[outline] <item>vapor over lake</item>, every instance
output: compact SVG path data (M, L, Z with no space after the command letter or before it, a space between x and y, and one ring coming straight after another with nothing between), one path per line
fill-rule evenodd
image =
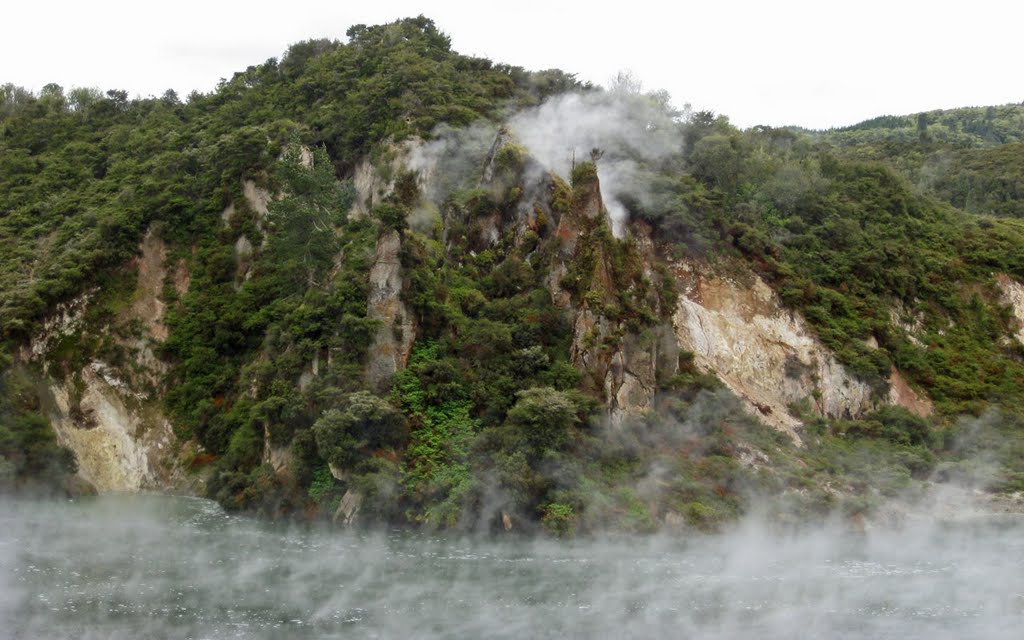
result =
M214 502L188 498L114 495L76 502L0 501L0 636L15 638L631 638L1021 638L1024 615L1024 523L1018 517L974 519L853 535L839 527L785 536L749 522L719 536L678 538L644 537L561 542L512 539L472 540L398 531L359 533L275 524L226 515Z

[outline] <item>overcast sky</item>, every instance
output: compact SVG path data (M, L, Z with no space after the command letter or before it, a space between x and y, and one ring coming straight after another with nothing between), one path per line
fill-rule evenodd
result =
M10 82L36 91L46 83L124 89L135 95L160 95L169 87L184 96L194 89L207 91L236 71L281 55L291 42L322 37L341 39L351 24L377 24L423 13L451 37L455 50L533 69L558 67L598 84L605 84L618 70L632 70L648 90L667 89L677 107L687 103L727 115L738 126L794 124L817 128L851 124L876 115L911 113L929 109L1024 102L1021 32L1024 4L1018 0L965 0L960 2L785 0L774 1L704 0L697 2L511 0L507 2L457 2L276 0L143 2L117 0L8 2L0 14L0 83Z

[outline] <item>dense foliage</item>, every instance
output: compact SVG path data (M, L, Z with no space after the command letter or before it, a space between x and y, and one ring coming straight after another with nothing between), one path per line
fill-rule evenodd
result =
M47 424L45 376L62 377L79 389L83 366L101 359L138 384L140 327L127 323L140 240L153 237L166 247L166 337L155 346L163 377L145 382L190 452L184 466L226 507L272 515L333 514L359 494L367 519L489 530L530 522L556 536L611 525L635 531L653 530L655 511L676 513L686 526L712 530L766 495L794 498L775 503L782 519L821 515L837 507L854 514L929 477L964 480L988 491L1020 490L1024 351L992 275L1024 279L1023 108L1015 105L883 118L829 133L755 127L742 132L711 112L677 114L662 94L634 95L626 103L653 110L678 144L653 160L638 152L616 150L636 174L618 196L633 220L646 223L655 247L613 235L600 210L601 148L564 179L538 171L527 150L508 140L433 181L443 190L427 199L417 175L392 164L400 142L414 136L427 140L485 122L495 140L502 117L556 94L592 90L557 70L533 72L457 54L432 22L422 17L348 31L348 41L308 40L223 82L213 93L129 100L125 92L46 86L38 96L5 84L0 102L0 486L63 477L76 467ZM684 352L672 363L651 411L611 430L606 422L604 378L574 365L581 347L604 358L625 340L651 343L678 300L668 261L685 255L713 265L748 265L803 316L848 369L880 390L894 367L935 401L939 413L927 419L886 407L854 420L825 421L808 412L803 450L753 418ZM414 318L415 338L406 366L379 385L367 381L368 350L382 332L405 338L400 321L388 327L367 313L376 254L389 237L400 241L401 303ZM39 333L42 320L66 314L77 296L88 302L82 320L30 364L14 357ZM367 166L390 186L364 213L354 204ZM594 325L580 341L571 309L590 314Z
M687 124L695 141L688 151L690 172L679 177L660 175L655 185L665 196L651 205L637 204L634 213L656 225L666 239L679 243L681 251L742 255L776 289L787 304L800 309L842 361L869 382L882 383L894 365L920 383L948 412L981 412L990 400L1012 403L1024 393L1024 374L1018 344L1004 341L1012 326L991 275L996 272L1024 278L1024 225L1017 219L969 215L937 200L931 192L915 189L891 164L849 158L860 148L837 149L794 131L756 127L746 131L735 130L724 118L698 113ZM915 325L912 331L901 331L899 325Z

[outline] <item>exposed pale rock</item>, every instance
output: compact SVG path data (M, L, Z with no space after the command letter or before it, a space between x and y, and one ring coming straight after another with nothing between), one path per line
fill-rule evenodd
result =
M673 321L680 347L693 352L697 366L702 370L715 372L724 384L746 402L749 409L767 422L799 439L795 431L801 422L789 413L789 404L807 400L820 415L832 417L858 416L873 407L871 388L853 377L816 338L801 316L784 309L771 288L752 273L745 274L745 281L711 275L706 270L687 263L676 263L674 269L682 289Z
M249 257L253 251L253 245L245 235L240 235L236 241L234 246L234 250L237 257L242 258Z
M319 352L315 352L310 366L301 373L298 383L300 391L304 392L307 391L311 383L319 374L320 356Z
M313 151L303 144L299 150L300 156L299 158L301 166L306 169L313 169L314 159Z
M243 196L262 221L265 220L269 212L268 206L272 198L270 192L263 188L256 185L254 181L246 179L243 183Z
M561 282L568 272L568 269L564 262L558 262L552 266L545 280L546 287L550 293L552 302L555 306L563 309L568 307L571 303L571 294L561 286Z
M416 331L413 315L406 307L400 297L403 285L399 255L401 247L401 237L397 231L392 230L383 234L378 238L374 260L369 276L370 288L367 317L382 322L369 349L366 375L369 383L373 386L379 387L405 366L411 353Z
M902 301L897 301L890 310L890 323L893 327L901 330L906 336L909 341L916 346L924 348L924 345L918 337L923 331L924 316L923 312L912 312Z
M611 358L605 378L605 393L607 398L611 426L616 427L622 425L627 416L651 410L657 386L657 375L659 368L674 373L678 360L678 351L674 336L669 327L656 327L651 329L647 341L635 335L626 335Z
M287 445L278 447L271 444L269 430L266 426L264 429L264 448L262 462L271 466L277 474L283 474L289 472L292 466L292 459L291 448Z
M176 292L179 296L183 296L188 293L191 281L191 275L187 263L184 259L179 259L173 275L173 286Z
M62 384L50 382L47 412L60 443L74 451L79 462L79 474L101 492L132 491L149 488L166 488L176 481L173 462L175 438L169 422L154 410L147 410L138 402L124 398L117 388L98 374L104 366L90 366L82 372L83 389L79 401L74 401L76 391L72 382Z
M396 178L403 172L409 170L411 157L417 155L417 151L422 145L422 141L417 138L411 138L399 144L389 144L382 153L385 158L383 167L378 168L367 156L356 165L352 177L355 196L352 207L348 214L349 219L368 216L374 206L382 202L393 192ZM417 182L421 188L432 180L432 167L415 163L417 167Z
M134 265L137 270L137 284L131 308L132 315L140 320L152 338L158 342L164 341L168 336L168 329L163 323L166 306L162 298L164 282L166 277L166 246L162 239L156 237L150 228L145 235L141 244L141 256L134 261Z
M333 517L333 523L345 526L352 526L356 521L364 497L359 493L349 488L343 496L339 505Z
M679 513L672 510L667 510L664 516L664 524L669 530L680 531L687 528L687 523L684 517Z
M738 450L736 458L741 464L752 469L757 470L771 466L771 461L765 453L749 445L745 445Z
M242 184L242 194L247 203L257 215L260 223L266 220L269 212L269 204L273 199L272 193L259 186L252 180L245 180ZM233 202L228 204L221 214L221 218L225 225L230 225L231 221L237 210Z
M1020 342L1024 345L1024 284L1014 280L1005 274L996 274L996 281L1002 292L1003 303L1011 307L1017 324L1017 330L1014 336Z
M30 340L28 351L23 359L42 362L44 374L49 366L43 358L50 349L63 337L71 335L80 331L82 327L84 314L89 302L96 293L98 289L91 289L66 302L57 305L54 313L42 322L40 331Z
M890 385L889 402L894 405L900 406L917 415L923 417L930 416L934 411L932 400L912 389L896 368L892 368L888 381Z

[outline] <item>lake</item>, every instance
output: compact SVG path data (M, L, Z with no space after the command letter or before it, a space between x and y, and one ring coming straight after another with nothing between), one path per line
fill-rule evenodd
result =
M215 503L202 499L147 495L108 495L71 502L0 501L0 636L12 638L638 638L1022 638L1024 623L1024 521L1019 517L977 518L853 534L840 526L784 535L750 521L721 536L623 537L595 540L468 539L405 531L352 532L258 521L226 514Z

